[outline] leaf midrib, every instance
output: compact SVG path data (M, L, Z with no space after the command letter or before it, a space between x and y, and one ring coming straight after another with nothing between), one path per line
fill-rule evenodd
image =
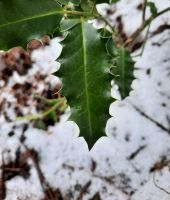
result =
M62 14L65 12L62 10L60 11L55 11L42 14L33 16L18 20L10 22L0 25L0 29L5 27L8 26L15 24L29 21L34 20L40 18L51 16L57 14Z
M89 126L90 132L90 137L92 133L91 115L90 113L89 98L88 90L87 75L87 63L86 52L85 37L83 29L83 19L81 19L81 23L82 35L82 42L83 58L83 64L84 72L84 76L85 90L86 102L88 117Z

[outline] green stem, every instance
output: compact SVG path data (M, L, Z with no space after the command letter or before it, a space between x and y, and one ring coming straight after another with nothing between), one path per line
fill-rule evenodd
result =
M145 36L144 43L142 47L141 55L139 56L142 56L145 48L148 37L149 32L151 24L151 22L148 26L148 28Z
M143 24L145 22L146 10L147 4L147 0L144 0L144 4L143 13L142 20L143 18Z
M141 52L137 55L133 56L134 58L137 57L142 56L145 48L148 37L149 32L151 23L150 23L147 29L147 31L144 39L144 43L142 44L142 48Z
M24 120L29 120L27 121L33 120L42 119L46 116L51 112L55 110L56 110L57 106L58 108L60 104L64 103L63 107L62 105L61 107L61 111L64 111L67 107L66 103L66 99L64 98L60 98L62 99L58 99L58 100L54 106L53 106L48 110L42 113L35 115L28 116L24 117L17 117L16 119L17 121Z
M74 15L85 16L91 16L91 13L87 12L76 11L72 11L64 10L63 13L66 14Z
M96 4L96 0L93 1L92 13L93 15L95 10Z

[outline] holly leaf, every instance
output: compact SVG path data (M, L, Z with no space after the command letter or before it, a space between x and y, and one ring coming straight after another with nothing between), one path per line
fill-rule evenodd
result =
M130 91L131 91L131 86L132 82L134 79L133 70L134 72L134 62L132 59L130 53L124 48L123 47L116 49L114 47L114 52L115 56L114 61L114 66L111 68L111 72L114 74L115 78L115 83L119 86L119 90L122 98L123 99L128 96Z
M59 60L61 64L60 71L55 74L62 78L63 87L61 92L66 97L71 108L71 115L70 119L76 122L80 129L80 135L85 138L90 148L92 147L96 140L105 134L105 127L107 120L109 117L109 106L111 102L110 87L111 76L109 74L109 68L107 60L107 53L104 46L99 34L96 29L94 29L92 25L87 23L82 19L81 19L80 23L74 26L69 32L66 38L63 42L63 49L62 54Z
M0 49L7 50L14 46L26 46L26 43L32 39L39 38L46 34L52 34L57 27L58 27L63 13L62 9L58 3L54 0L43 0L39 1L21 0L10 1L8 0L1 0L0 3Z

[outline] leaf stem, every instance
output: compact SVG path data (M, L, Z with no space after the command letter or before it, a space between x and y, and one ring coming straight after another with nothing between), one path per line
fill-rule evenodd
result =
M65 98L61 98L60 100L59 98L57 102L56 100L56 103L48 110L42 113L36 115L32 115L23 117L17 117L16 119L17 121L24 120L29 120L29 121L31 120L42 119L46 116L51 112L55 110L60 104L64 103L63 108L62 105L60 110L63 111L67 108L66 101L66 99Z
M66 14L76 15L85 16L91 16L91 13L87 12L75 11L64 10L63 13Z

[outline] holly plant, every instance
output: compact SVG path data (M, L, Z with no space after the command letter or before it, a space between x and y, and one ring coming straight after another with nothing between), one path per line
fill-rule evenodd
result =
M111 98L111 81L118 86L119 93L122 99L126 98L129 94L131 90L131 85L134 78L133 74L134 66L134 62L131 54L139 43L138 39L143 31L150 25L153 20L162 14L170 10L170 8L158 12L154 3L145 1L143 7L143 20L140 27L131 35L126 35L123 30L123 23L121 17L117 17L114 23L110 21L110 16L112 16L116 10L116 5L119 0L45 0L39 1L23 0L0 0L0 49L7 50L15 46L21 46L25 48L30 40L34 39L38 39L45 35L49 35L51 38L61 36L64 38L61 43L63 48L59 61L61 64L60 70L54 74L62 79L62 88L60 94L66 98L71 110L70 119L76 122L80 129L80 135L84 137L91 148L98 139L105 134L105 126L109 116L109 106L115 99ZM101 3L113 4L104 10L104 15L99 14L95 6ZM147 6L151 11L151 17L146 19L145 14ZM99 30L94 26L98 24Z

